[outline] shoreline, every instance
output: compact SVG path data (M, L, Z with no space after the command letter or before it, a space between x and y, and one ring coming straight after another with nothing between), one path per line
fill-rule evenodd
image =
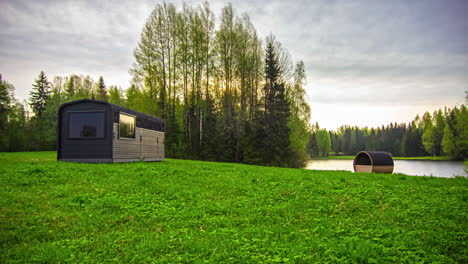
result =
M418 160L437 161L451 161L448 156L433 157L427 156L423 156L421 157L393 157L394 160ZM353 160L355 156L338 156L332 155L334 156L324 157L315 157L310 159L313 160L325 160L329 159L334 160Z

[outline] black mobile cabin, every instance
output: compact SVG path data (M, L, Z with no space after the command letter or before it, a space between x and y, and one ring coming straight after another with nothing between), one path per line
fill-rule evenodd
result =
M105 163L140 161L159 161L164 159L164 121L159 118L106 102L88 99L83 99L62 104L59 108L58 113L58 150L57 157L59 161Z

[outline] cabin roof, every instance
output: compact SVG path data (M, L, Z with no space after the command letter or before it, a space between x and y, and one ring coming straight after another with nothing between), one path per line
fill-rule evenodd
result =
M91 99L81 99L62 104L59 108L59 112L62 111L62 108L69 105L84 103L90 103L103 104L109 106L112 110L112 112L122 112L127 113L133 115L137 117L137 122L136 126L138 127L155 130L164 132L165 128L163 119L150 115L143 113L127 108L114 104L108 102ZM118 122L119 119L114 117L114 122Z

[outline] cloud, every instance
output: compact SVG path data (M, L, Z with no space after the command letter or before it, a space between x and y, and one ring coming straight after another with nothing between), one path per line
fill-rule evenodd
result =
M306 1L258 0L254 1L232 0L233 5L239 14L247 13L262 38L272 32L289 52L294 60L305 60L308 78L307 88L311 103L317 105L333 104L348 105L439 105L459 103L468 87L468 19L468 2L463 0L393 1ZM47 75L89 74L95 78L102 74L107 83L127 87L130 77L128 70L133 61L133 50L137 44L141 30L156 1L102 1L42 0L38 1L18 0L1 0L0 8L0 72L17 87L17 95L25 98L32 82L40 70L46 70ZM228 1L214 0L209 4L219 23L219 14ZM190 0L186 3L194 7L202 2ZM178 7L182 7L182 1L175 1Z
M5 78L11 81L16 87L18 96L25 98L32 82L40 70L45 70L49 76L74 73L81 74L102 75L106 74L105 79L109 79L108 83L126 87L130 77L127 72L132 62L132 54L137 42L142 27L152 8L151 4L142 2L137 5L127 2L116 3L111 1L66 1L1 1L0 6L0 43L1 47L0 52L0 68Z

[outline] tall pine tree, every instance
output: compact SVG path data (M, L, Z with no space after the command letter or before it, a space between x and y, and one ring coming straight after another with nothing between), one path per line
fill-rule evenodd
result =
M278 52L275 38L271 36L267 38L267 43L265 59L265 79L264 94L265 98L264 119L263 123L266 136L264 140L264 160L267 164L279 166L287 166L290 153L290 142L289 138L290 130L288 126L288 121L290 113L288 102L285 95L285 85L282 79L280 67L278 59Z
M50 83L49 83L45 74L42 70L39 75L37 80L35 80L35 84L33 84L33 88L31 92L30 93L30 105L33 111L37 117L40 117L45 110L46 108L47 100L49 99L50 95Z
M106 86L105 84L102 76L100 76L100 77L97 84L96 85L97 90L97 94L96 98L97 100L106 101L108 100L108 96Z

